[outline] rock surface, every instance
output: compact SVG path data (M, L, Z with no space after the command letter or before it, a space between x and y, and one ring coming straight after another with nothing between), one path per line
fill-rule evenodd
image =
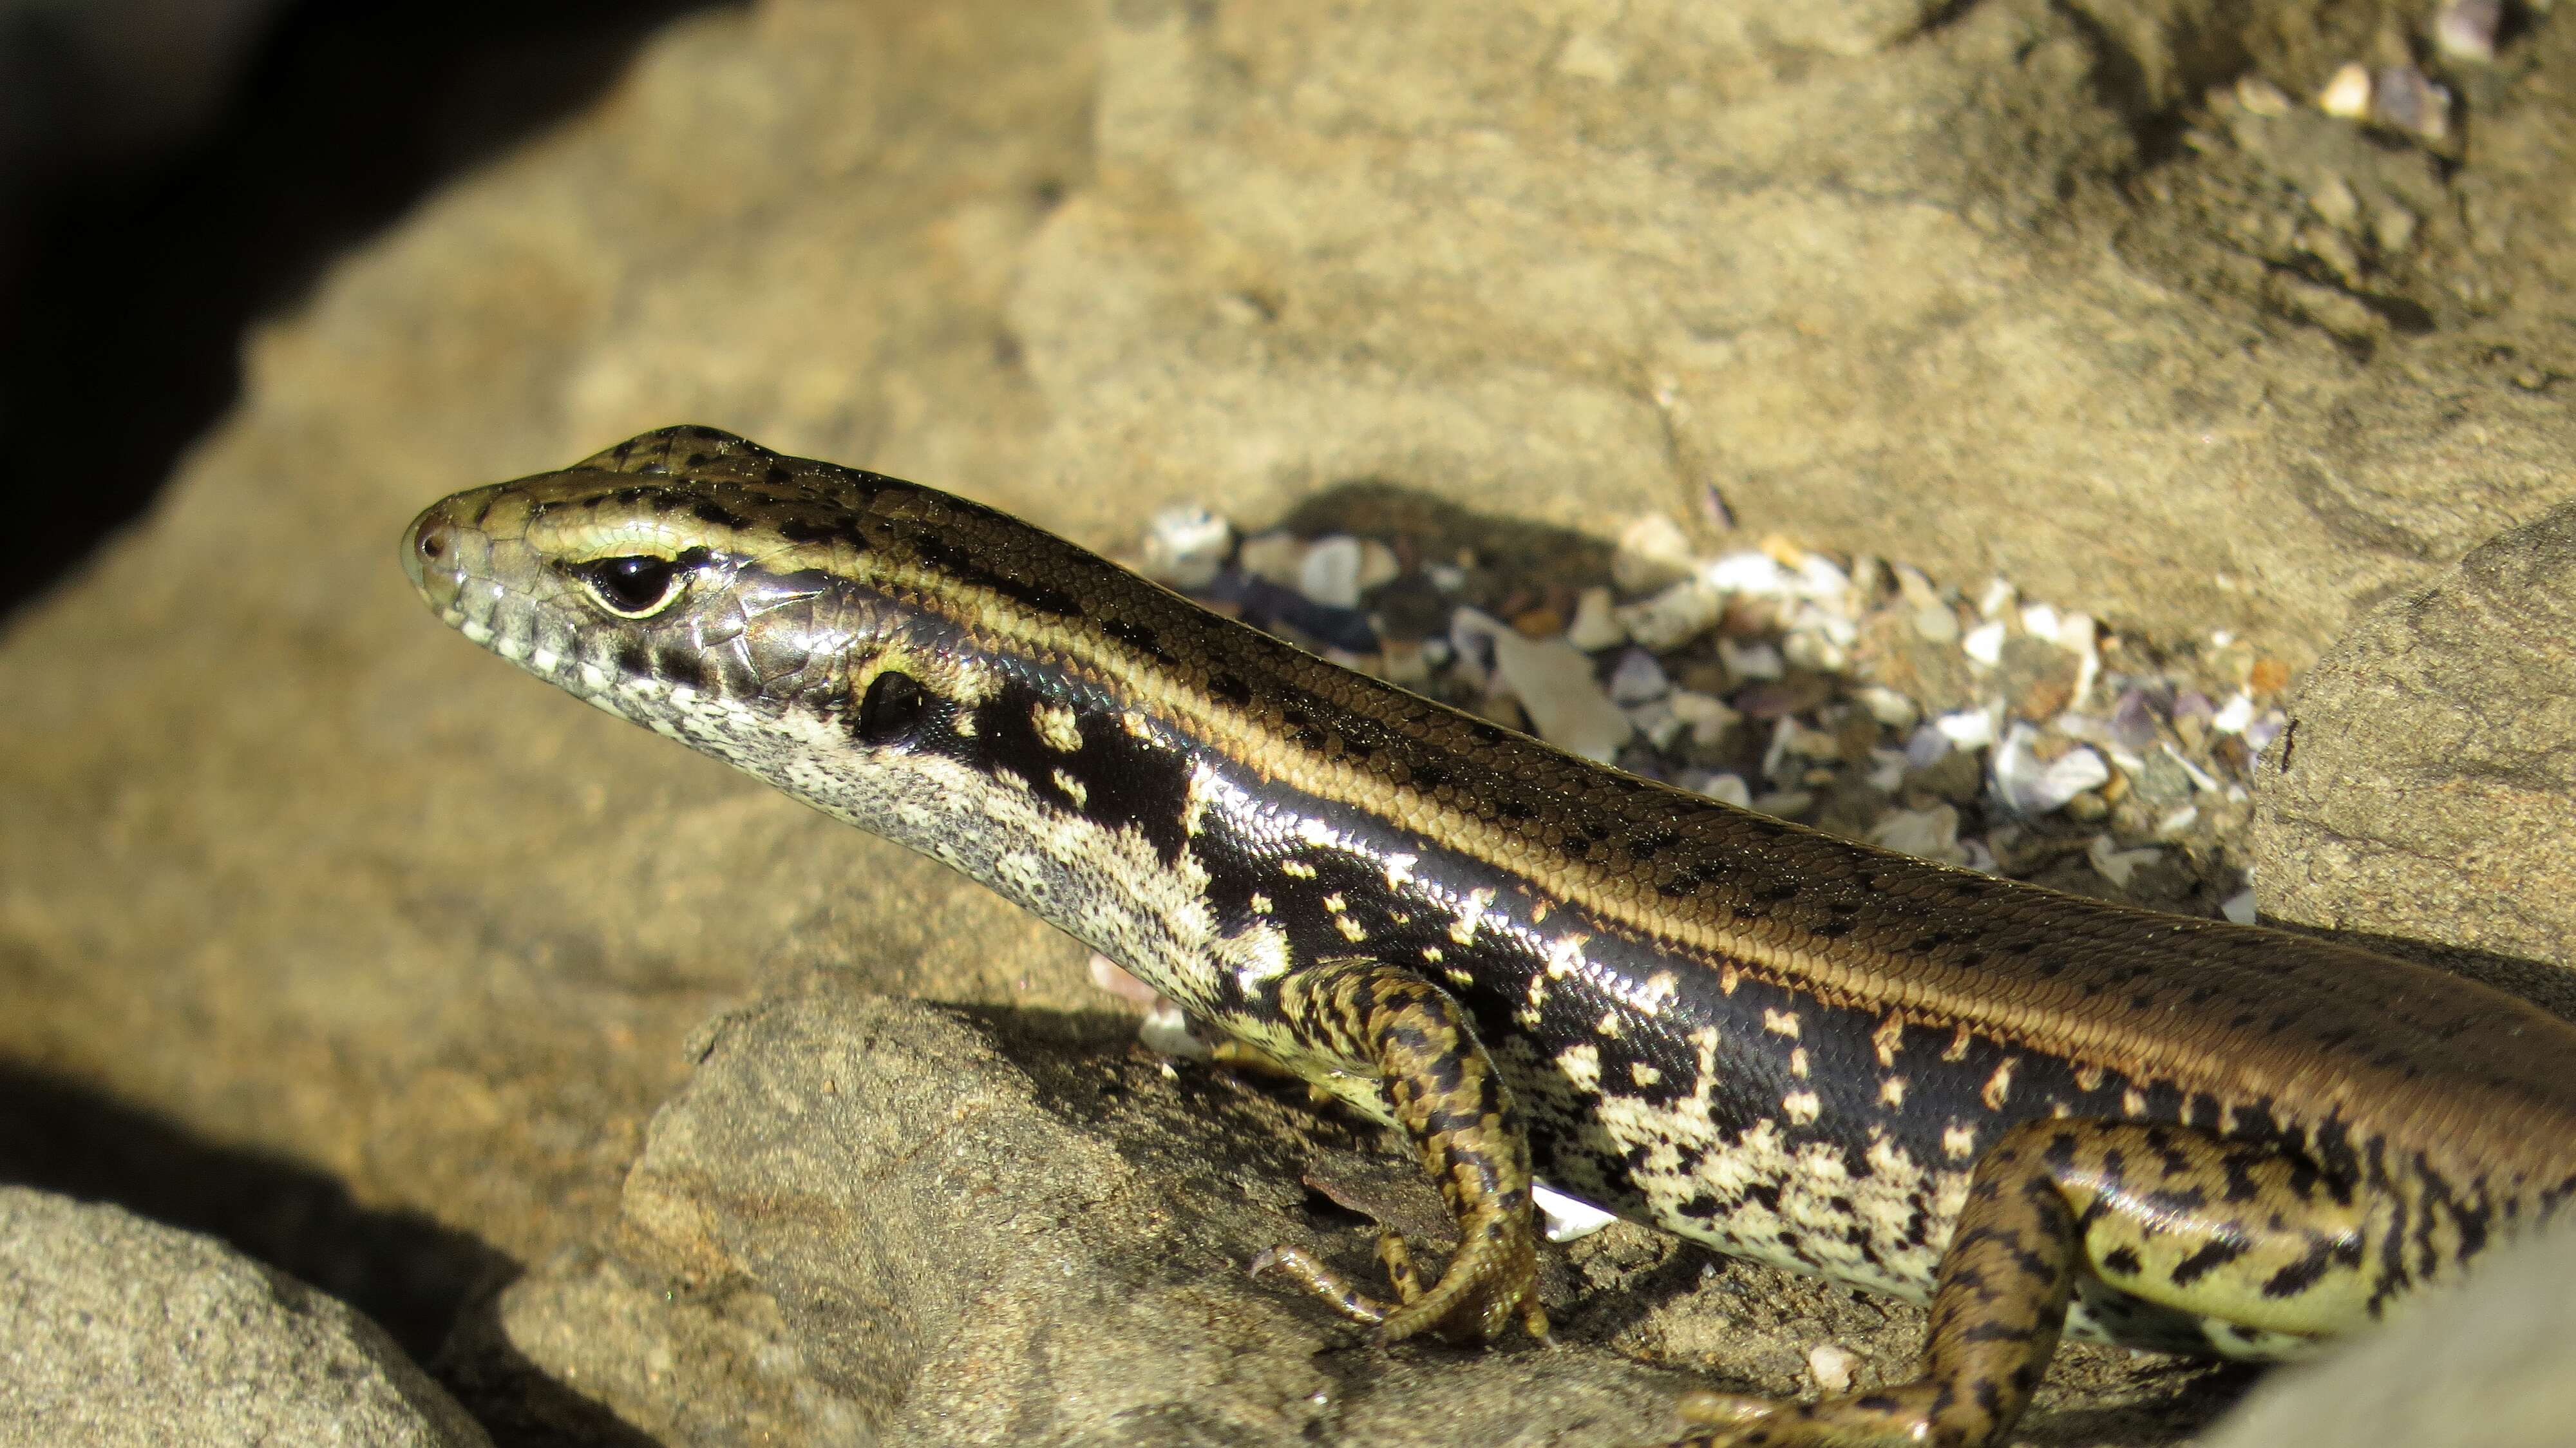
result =
M341 1303L207 1238L145 1220L117 1208L14 1187L0 1187L0 1443L38 1448L77 1444L96 1448L294 1444L323 1448L489 1448L487 1434L376 1325Z
M2432 581L2375 607L2309 672L2293 699L2291 729L2267 754L2261 772L2256 842L2264 906L2284 919L2345 932L2409 939L2561 967L2526 989L2567 1006L2566 968L2576 967L2576 811L2576 691L2576 504L2484 543Z
M913 1421L884 1405L900 1365L835 1325L819 1228L753 1220L747 1179L625 1178L713 1126L683 1112L647 1147L646 1123L688 1076L683 1041L713 1011L828 965L876 991L1037 1015L1098 1009L1071 944L966 884L517 677L440 629L407 594L390 551L418 506L464 484L555 466L645 427L686 419L960 489L1099 546L1131 543L1152 507L1197 499L1257 527L1330 482L1376 478L1508 518L1613 531L1648 508L1710 534L1712 483L1747 533L1897 557L1972 589L1989 570L2148 637L2231 630L2294 662L2322 650L2353 607L2402 590L2574 494L2573 22L2537 13L2490 69L2458 76L2468 143L2444 156L2206 88L2251 74L2305 96L2344 58L2406 47L2417 9L2389 3L1664 6L872 3L773 0L673 26L600 109L424 206L253 341L245 395L146 522L0 637L0 1087L49 1111L0 1115L0 1176L63 1181L112 1156L130 1193L210 1158L280 1190L327 1182L347 1206L317 1229L246 1194L223 1224L361 1307L406 1306L405 1344L425 1355L480 1287L459 1260L527 1265L442 1369L512 1441L674 1441L736 1419L848 1434ZM1725 1268L1708 1317L1665 1313L1688 1260L1611 1281L1593 1344L1788 1391L1819 1333L1901 1362L1916 1318ZM1285 1335L1241 1366L1269 1394L1319 1371L1393 1421L1436 1422L1545 1359L1417 1359L1353 1380L1328 1328L1247 1288L1240 1309ZM2090 1368L2145 1412L2086 1406L2035 1426L2036 1442L2162 1441L2157 1383ZM913 1339L915 1396L1030 1365L936 1354L1018 1331L997 1315ZM847 1197L748 1121L734 1141L853 1221ZM2447 939L2455 902L2421 894L2370 928ZM1045 1249L1124 1271L1134 1249L1072 1228ZM1115 1133L1054 1139L1084 1162L1125 1149ZM670 1260L689 1243L732 1276L700 1282ZM1259 1237L1249 1225L1189 1249L1208 1262ZM1180 1350L1175 1382L1217 1371L1205 1346ZM1195 1188L1116 1177L1126 1201ZM1163 1298L1099 1347L1143 1341Z
M627 1421L664 1441L1299 1445L1319 1441L1426 1448L1463 1442L1602 1448L1660 1440L1679 1428L1668 1405L1697 1379L1640 1365L1637 1352L1688 1362L1712 1350L1779 1390L1795 1391L1814 1343L1837 1338L1883 1352L1920 1328L1920 1315L1861 1308L1848 1295L1745 1266L1716 1269L1654 1234L1624 1226L1546 1254L1542 1279L1557 1345L1464 1353L1422 1344L1386 1351L1317 1305L1245 1271L1255 1253L1286 1241L1366 1272L1375 1225L1335 1202L1360 1202L1390 1224L1439 1223L1440 1204L1394 1143L1207 1067L1147 1057L1121 1021L1021 1011L969 1012L859 993L837 973L718 1019L700 1039L698 1071L655 1119L606 1256L559 1262L510 1287L473 1352L517 1352L540 1371L582 1382ZM2206 1412L2109 1353L2077 1353L2041 1402L2043 1417L2127 1402L2134 1422ZM723 1338L721 1349L657 1353L655 1345Z

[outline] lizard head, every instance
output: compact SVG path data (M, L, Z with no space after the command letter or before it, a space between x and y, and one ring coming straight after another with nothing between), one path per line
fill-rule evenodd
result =
M994 788L1073 812L1172 771L1129 756L1153 751L1133 728L1093 722L1094 748L1075 762L1085 718L1105 709L1100 667L1079 662L1085 589L1148 595L1147 606L1193 611L1090 554L988 508L898 479L779 455L714 429L679 427L644 435L562 470L457 493L427 508L406 531L400 554L415 588L441 619L487 649L587 701L757 774L800 798L877 832L943 852L993 811L973 802ZM1097 797L1067 772L1079 765L1106 770Z

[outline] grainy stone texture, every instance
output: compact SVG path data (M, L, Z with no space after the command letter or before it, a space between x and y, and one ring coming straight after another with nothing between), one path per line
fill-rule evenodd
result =
M1542 1282L1559 1343L1466 1354L1424 1344L1387 1352L1313 1302L1246 1274L1260 1249L1289 1241L1363 1268L1375 1226L1326 1199L1363 1203L1389 1221L1439 1220L1439 1202L1415 1171L1374 1172L1394 1144L1218 1072L1146 1057L1120 1022L1026 1011L970 1012L863 994L832 974L717 1020L701 1038L698 1071L655 1118L605 1259L564 1261L510 1287L478 1352L509 1343L543 1369L584 1382L626 1421L668 1441L1137 1444L1635 1444L1677 1431L1668 1404L1695 1379L1639 1365L1635 1356L1720 1353L1777 1390L1796 1391L1809 1347L1826 1336L1883 1348L1920 1329L1920 1315L1859 1308L1848 1295L1746 1269L1703 1271L1705 1258L1625 1226L1546 1256ZM2107 1353L2082 1354L2042 1411L2130 1404L2131 1422L2206 1412ZM721 1319L737 1334L720 1352L599 1351Z
M471 1317L444 1370L511 1441L678 1441L736 1421L853 1434L888 1423L896 1360L835 1328L816 1227L739 1212L758 1184L656 1189L695 1237L621 1193L653 1113L687 1078L686 1036L716 1009L830 966L881 992L1026 1013L1098 1010L1069 943L976 889L501 669L422 613L390 557L398 528L427 499L682 419L960 489L1099 546L1130 542L1148 508L1191 498L1257 526L1332 482L1375 478L1506 517L1606 531L1652 507L1711 538L1714 483L1745 531L1900 557L1973 589L1988 571L2152 637L2231 629L2286 659L2312 658L2349 616L2576 496L2573 22L2534 11L2494 68L2457 76L2468 141L2440 160L2297 109L2275 116L2204 90L2250 73L2305 96L2344 58L2404 56L2421 8L2395 0L1811 5L1060 3L767 3L675 25L597 110L427 203L252 341L242 404L187 463L157 513L0 637L0 1089L49 1109L0 1115L0 1175L45 1181L113 1161L124 1191L166 1190L170 1161L222 1161L237 1179L222 1225L361 1306L404 1302L416 1351ZM1570 1267L1613 1289L1574 1340L1784 1390L1818 1336L1855 1338L1869 1375L1902 1362L1920 1319L1736 1267L1712 1277L1641 1236ZM1225 1337L1246 1384L1329 1377L1350 1442L1490 1408L1493 1386L1548 1359L1373 1358L1229 1277L1206 1289L1284 1334L1277 1349ZM959 1345L1009 1339L1001 1306L911 1339L922 1402L1034 1370ZM2169 1440L2181 1414L2077 1405L2034 1426L2040 1443ZM2084 1359L2056 1379L2156 1403L2161 1372ZM673 1243L700 1240L732 1276L665 1300ZM2445 939L2453 903L2424 895L2371 928ZM260 1202L259 1182L340 1194L321 1226ZM1131 1263L1096 1235L1018 1222L1072 1261ZM467 1315L474 1261L530 1267L511 1292ZM784 1146L726 1139L793 1180L829 1184ZM921 1210L989 1228L988 1205L920 1188ZM2490 837L2529 860L2566 853L2547 833ZM1640 1408L1623 1396L1586 1441L1617 1441ZM1173 1381L1205 1381L1213 1348L1181 1348ZM1014 1016L972 1050L1020 1050Z
M2558 966L2561 991L2576 960L2576 633L2576 504L2484 543L2426 585L2376 606L2309 672L2292 699L2292 729L2268 753L2261 768L2256 846L2263 905L2284 919L2347 932L2404 938Z
M0 1443L35 1448L158 1448L179 1443L198 1448L292 1444L321 1448L490 1448L487 1434L374 1323L340 1303L209 1238L150 1222L118 1208L15 1187L0 1187Z
M2565 1231L2498 1253L2464 1291L2427 1302L2382 1333L2321 1364L2282 1370L2257 1387L2246 1402L2203 1439L2204 1448L2342 1448L2362 1444L2404 1444L2411 1448L2555 1448L2569 1441L2567 1391L2576 1374L2576 1295L2567 1290L2576 1277L2576 1235Z

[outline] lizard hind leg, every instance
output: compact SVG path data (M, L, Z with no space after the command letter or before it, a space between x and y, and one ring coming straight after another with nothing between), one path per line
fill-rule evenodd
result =
M1398 1296L1393 1304L1372 1296L1300 1248L1276 1247L1255 1258L1254 1271L1287 1275L1354 1320L1378 1324L1389 1341L1426 1333L1462 1343L1490 1342L1517 1321L1534 1336L1544 1338L1548 1325L1536 1291L1536 1226L1529 1147L1508 1092L1460 1008L1445 992L1409 972L1362 959L1342 959L1294 972L1280 982L1281 1006L1302 1033L1359 1069L1373 1071L1457 1222L1461 1246L1435 1281L1425 1286L1400 1235L1383 1234L1378 1252Z
M1687 1396L1680 1411L1700 1428L1673 1448L1894 1448L1905 1445L1982 1448L2002 1441L2025 1409L2054 1351L2076 1288L2084 1279L2164 1309L2267 1334L2329 1335L2365 1317L2364 1238L2369 1203L2272 1148L2227 1142L2187 1128L2076 1120L2040 1120L2010 1129L1979 1159L1952 1239L1939 1265L1919 1377L1912 1382L1802 1404L1707 1392Z

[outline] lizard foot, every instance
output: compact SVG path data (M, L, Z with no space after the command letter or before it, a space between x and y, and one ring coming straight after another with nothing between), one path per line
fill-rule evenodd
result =
M1922 1448L1968 1448L1981 1440L1942 1431L1930 1384L1917 1383L1884 1390L1860 1392L1809 1403L1700 1390L1684 1395L1676 1408L1695 1430L1666 1448Z
M1549 1327L1537 1295L1535 1245L1527 1213L1493 1213L1474 1216L1465 1224L1467 1245L1433 1284L1425 1286L1404 1237L1390 1230L1379 1235L1378 1254L1398 1298L1393 1304L1373 1296L1301 1248L1281 1245L1262 1252L1251 1265L1256 1274L1277 1272L1290 1278L1351 1319L1376 1325L1387 1342L1425 1334L1471 1346L1496 1340L1516 1319L1531 1336L1543 1342Z

